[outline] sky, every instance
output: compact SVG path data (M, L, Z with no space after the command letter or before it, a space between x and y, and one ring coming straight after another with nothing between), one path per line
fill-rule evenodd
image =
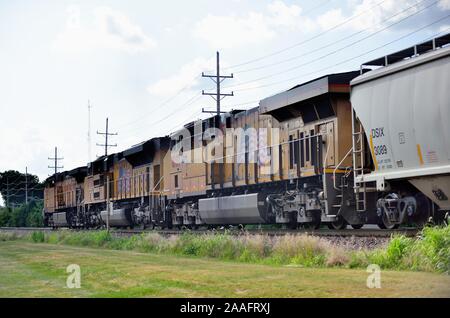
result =
M223 110L253 108L262 99L304 82L329 73L357 70L362 63L423 41L436 35L450 32L450 0L206 0L124 1L0 0L0 171L12 169L33 173L44 179L51 173L49 157L53 157L54 147L58 147L66 171L85 164L105 151L95 143L103 143L102 137L95 132L105 130L105 118L109 118L110 131L119 133L110 140L118 145L109 152L122 151L139 142L158 136L165 136L183 124L208 115L200 113L202 108L214 110L215 102L210 96L201 96L201 89L208 91L215 85L210 79L201 78L201 72L214 73L215 52L220 51L223 74L234 73L234 78L223 82L223 92L234 92L234 96L223 99ZM88 100L91 105L91 154L89 158L88 126Z

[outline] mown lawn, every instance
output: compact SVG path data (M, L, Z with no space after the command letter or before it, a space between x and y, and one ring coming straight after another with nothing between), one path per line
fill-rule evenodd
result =
M17 241L0 242L0 297L450 297L450 275L410 272L382 271L381 278L382 289L370 289L366 287L366 280L369 274L363 269L356 270L336 268L304 268L246 264L207 259L183 257L92 248L86 248L49 244L40 244ZM70 264L78 264L81 268L81 289L66 288L66 267Z

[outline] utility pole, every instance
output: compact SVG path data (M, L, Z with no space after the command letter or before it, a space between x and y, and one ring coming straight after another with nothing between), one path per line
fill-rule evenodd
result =
M108 137L111 136L115 136L119 134L117 133L109 133L108 120L108 118L106 118L106 128L105 132L101 132L97 131L97 134L100 135L104 135L105 137L105 143L103 144L98 144L97 142L97 146L105 147L105 156L107 156L108 152L108 147L117 147L117 144L108 144Z
M48 160L54 160L54 166L48 166L49 169L54 169L54 181L55 185L54 192L54 209L56 212L57 204L57 190L56 183L57 173L58 169L62 169L65 167L63 166L58 166L58 161L60 161L64 159L65 158L59 158L58 155L58 150L56 146L55 148L54 156L53 158L49 157Z
M104 146L105 148L105 160L107 160L108 148L109 147L117 147L117 144L112 145L108 144L108 137L111 136L115 136L119 134L117 133L109 133L108 118L106 118L106 128L105 132L98 132L97 130L97 134L106 136L105 137L105 143L103 144L97 144L97 146ZM110 207L110 178L109 171L106 171L106 189L107 209L107 221L106 223L108 233L109 231Z
M6 205L8 209L9 207L9 177L7 177L6 186L7 184L7 190L6 201Z
M90 104L90 100L88 100L88 133L87 137L88 141L88 157L89 163L91 160L91 110L92 106Z
M210 78L215 84L216 82L216 92L214 93L205 93L204 89L203 91L202 89L202 95L206 95L210 96L214 99L216 100L216 105L217 109L216 112L210 111L205 111L203 108L202 111L204 113L216 113L218 117L219 115L224 112L221 112L220 103L222 99L228 96L234 96L234 93L232 92L229 94L225 94L221 93L221 84L225 79L234 78L233 74L229 75L220 75L220 57L219 52L216 52L216 74L214 75L206 75L202 72L202 77L206 78ZM219 116L219 120L220 122L220 118Z
M221 128L221 119L220 115L225 112L221 112L221 100L228 96L234 96L234 92L228 93L230 94L225 93L221 93L221 83L226 79L234 78L233 74L229 75L220 75L220 56L219 52L216 52L216 75L206 75L202 72L202 77L209 77L212 81L216 83L216 93L206 93L202 89L202 95L207 95L211 97L216 100L216 112L202 110L203 113L216 113L217 119L217 128ZM219 167L220 183L221 188L223 188L224 172L223 163L218 163ZM214 162L212 162L211 165L212 177L214 174ZM213 190L215 187L213 181Z
M27 168L26 166L25 173L25 203L27 206L28 202L28 183L27 172Z

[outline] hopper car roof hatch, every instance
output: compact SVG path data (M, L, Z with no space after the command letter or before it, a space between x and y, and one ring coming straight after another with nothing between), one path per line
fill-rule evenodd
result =
M450 44L450 33L444 35L421 43L413 46L391 54L384 56L362 64L361 69L362 71L366 66L373 67L385 67L392 64L432 51L446 46Z

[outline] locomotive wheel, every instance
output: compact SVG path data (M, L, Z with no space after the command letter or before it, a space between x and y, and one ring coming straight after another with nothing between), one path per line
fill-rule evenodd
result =
M321 211L316 212L318 213L312 213L312 218L313 218L312 222L308 223L305 223L304 226L307 229L316 230L320 229L321 223Z
M350 226L354 229L360 229L365 225L363 224L353 224Z
M399 224L395 224L390 222L387 218L385 214L384 213L378 225L380 229L389 229L387 230L397 229L399 226Z
M287 225L287 228L291 230L295 230L298 229L299 226L297 222L297 215L295 214L291 214L290 217L290 221Z
M329 228L329 229L336 230L342 230L347 228L347 223L343 217L342 216L338 216L338 220L334 222L329 223L327 224Z

